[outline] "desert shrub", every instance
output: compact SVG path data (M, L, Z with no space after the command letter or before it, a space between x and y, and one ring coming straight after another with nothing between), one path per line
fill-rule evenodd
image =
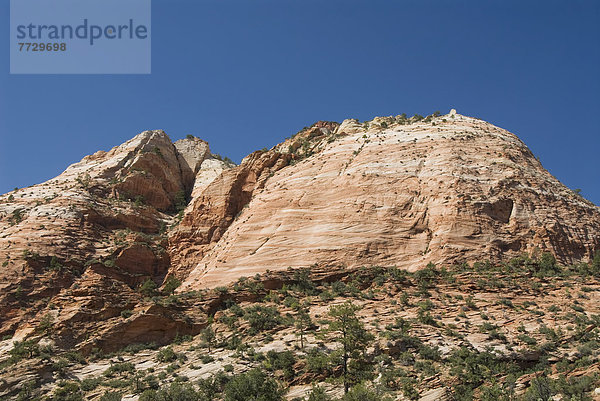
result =
M210 351L212 346L215 344L216 340L216 334L212 327L210 325L201 331L201 338L203 342L203 346L207 346L209 353Z
M40 322L38 325L36 329L40 332L42 333L46 333L50 332L53 327L54 319L54 318L50 313L46 313L40 320Z
M542 376L531 379L530 386L523 396L523 401L531 401L546 400L550 400L554 393L552 386L552 381L545 376Z
M492 383L489 385L485 385L481 386L480 391L479 399L482 401L509 401L514 399L514 391L511 389L503 387L497 383Z
M13 211L11 216L9 220L11 225L19 224L23 219L24 214L24 210L22 209L17 209ZM11 200L13 199L8 199Z
M82 379L80 386L82 391L91 391L95 389L101 384L102 380L99 378L87 378L83 380Z
M428 288L432 287L440 272L439 272L434 264L430 262L425 268L419 270L414 273L414 278L420 292L426 294Z
M489 381L497 374L502 374L504 375L521 371L515 363L499 360L492 354L488 352L480 352L472 351L465 347L463 347L453 351L450 356L446 359L450 366L450 373L458 379L459 383L454 388L454 392L455 398L462 400L472 399L472 390L484 382Z
M307 401L331 401L332 399L325 391L322 387L313 385L311 392L308 397Z
M431 316L430 312L422 310L417 311L417 319L420 323L428 325L435 327L439 326L438 322Z
M256 332L264 331L272 329L283 323L283 320L279 312L276 308L258 305L254 305L245 309L244 318L250 325L251 331Z
M140 396L138 401L197 401L207 399L205 398L201 398L201 395L195 390L191 384L172 383L170 386L159 390L151 390L153 389L145 390Z
M205 355L201 357L201 360L203 364L206 364L214 361L214 358L209 355Z
M293 277L294 283L292 287L293 290L300 292L306 295L316 295L317 291L315 283L310 279L310 273L308 269L300 269L295 271Z
M122 400L122 396L121 393L117 392L109 391L107 393L106 391L102 397L100 397L99 401L120 401Z
M379 401L383 399L374 391L368 388L362 384L358 384L352 388L342 397L342 401Z
M87 362L84 356L80 353L76 351L69 351L62 355L66 358L66 359L72 362L80 363L81 364L86 364Z
M58 388L54 392L52 399L54 401L83 401L83 397L79 385L75 382L69 381L59 382Z
M167 347L160 349L156 356L156 360L160 362L172 362L178 359L178 353L177 353L170 347Z
M38 356L40 353L40 348L37 342L33 340L25 340L21 342L17 341L13 343L13 348L9 352L10 356L9 361L11 363L16 363L21 360L27 358L32 358Z
M174 293L177 288L181 285L181 281L178 279L172 276L171 276L165 281L162 292L167 295L170 295Z
M560 274L563 270L558 265L555 258L552 254L548 253L543 253L534 265L534 272L536 277L541 277L555 276Z
M69 362L66 359L62 358L57 359L52 365L52 369L58 376L62 378L66 377L67 373L67 367L69 366Z
M587 394L595 388L598 378L598 374L595 375L583 376L573 376L567 379L565 376L561 375L554 383L554 389L565 397L563 399L572 400L591 400L591 397Z
M321 374L325 373L329 374L331 369L331 365L329 356L325 353L321 351L316 348L311 348L307 353L306 359L307 361L307 371L317 374Z
M285 392L275 380L269 377L263 372L257 369L253 369L246 373L241 374L234 377L225 385L224 392L224 401L245 401L249 400L272 401L278 401L283 400L283 396Z
M131 317L133 314L134 313L130 310L122 310L121 312L121 316L126 319L127 318Z
M118 363L112 364L109 368L105 370L103 374L108 377L112 377L116 374L130 373L135 371L135 366L130 362L124 362L122 363Z
M410 378L403 378L401 381L401 386L403 395L410 400L418 400L420 396L419 392L416 388L416 384L414 379Z
M201 379L197 382L198 386L198 393L200 397L199 400L215 400L218 394L221 394L224 390L225 385L228 383L231 377L222 372L219 372L211 377L205 379Z
M521 334L516 337L519 339L519 340L528 345L533 345L537 344L537 340L525 334Z
M441 356L439 351L437 347L432 347L425 344L421 344L419 347L419 354L423 359L432 360L440 360Z
M155 282L151 279L147 279L140 287L139 289L140 293L147 297L151 297L157 294L157 286Z
M175 194L173 202L175 209L176 212L180 212L183 211L186 207L188 202L185 193L182 189Z
M127 345L127 346L123 348L123 352L130 353L128 354L134 355L143 350L150 349L150 350L154 350L158 349L158 345L155 343L135 343L133 344Z
M61 272L64 267L59 261L57 257L56 256L52 256L49 263L49 270Z
M279 352L273 350L269 350L267 354L267 359L273 369L278 370L282 370L284 374L285 379L290 380L294 375L294 371L293 367L296 361L296 359L293 352L289 351L285 351Z

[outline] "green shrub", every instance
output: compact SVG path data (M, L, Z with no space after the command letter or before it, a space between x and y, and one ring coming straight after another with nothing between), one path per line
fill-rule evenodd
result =
M294 353L290 351L286 351L278 352L273 350L269 350L267 354L267 358L273 369L278 370L282 370L284 374L284 378L289 381L294 375L294 371L293 367L296 361Z
M521 334L516 337L519 339L519 340L528 345L533 345L537 344L537 340L525 334Z
M63 356L68 360L72 362L74 362L82 364L86 364L87 362L84 356L80 353L76 351L68 351L70 352L66 352Z
M156 356L156 360L160 362L170 362L174 361L178 359L178 354L170 347L167 347L160 349Z
M224 392L224 401L246 401L250 400L271 401L281 401L285 392L275 380L269 377L263 372L257 369L253 369L246 373L241 374L234 377L225 385Z
M125 362L121 363L118 363L112 364L109 368L104 371L104 376L108 377L112 377L116 374L130 373L135 371L135 367L133 363L129 362Z
M205 355L201 357L201 360L203 364L206 364L214 361L214 358L212 356L208 355Z
M113 392L109 391L110 392L105 392L103 396L101 397L100 397L99 401L120 401L122 400L122 396L121 393L117 392Z
M69 382L60 382L58 388L54 392L52 400L55 401L83 401L83 397L78 384L75 382L67 381Z
M49 267L50 270L54 271L58 271L58 272L62 271L63 267L63 265L61 264L56 256L52 256L50 260Z
M24 214L24 210L22 209L17 209L13 211L11 216L9 220L11 225L19 224L23 219ZM9 198L9 200L12 200L10 197Z
M321 374L325 373L329 374L331 370L331 365L329 356L325 353L321 351L316 348L311 348L307 353L307 367L308 371L317 374Z
M181 281L178 279L172 276L170 276L165 282L163 288L163 293L169 295L173 294L177 288L181 285Z
M155 282L151 279L147 279L140 287L139 290L144 296L149 297L156 295L157 291L157 286Z
M175 194L173 202L176 212L180 212L184 210L186 208L188 201L185 193L182 189Z
M40 353L40 348L36 340L25 340L21 342L17 341L13 343L13 348L9 352L10 356L9 361L11 363L15 363L23 359L37 357Z
M200 394L194 390L193 386L190 384L173 383L168 387L158 390L151 390L153 389L145 390L140 396L138 401L193 401L202 400Z
M362 384L358 384L351 389L342 397L342 401L381 401L382 398L374 391L368 388Z
M269 330L274 328L283 323L283 320L276 308L257 305L245 308L244 319L248 321L253 332L257 332Z
M91 391L95 389L101 384L102 380L99 378L87 378L83 380L82 380L80 385L82 390L88 392L86 391Z
M325 391L322 387L313 385L311 392L308 397L307 401L331 401L332 399Z
M531 379L530 386L523 396L523 401L531 401L546 400L550 400L554 393L552 389L552 384L551 380L544 376Z

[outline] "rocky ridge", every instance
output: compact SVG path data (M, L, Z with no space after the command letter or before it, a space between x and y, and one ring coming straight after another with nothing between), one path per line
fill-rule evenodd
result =
M64 331L63 341L67 344L81 343L90 325L103 324L113 330L109 319L120 315L121 311L135 306L139 297L136 289L144 280L153 279L159 285L170 267L170 258L166 250L168 242L165 235L168 227L177 222L195 187L206 185L218 174L232 166L213 157L206 142L192 136L173 143L163 131L146 131L107 152L99 151L70 166L60 176L41 184L17 190L0 197L0 259L2 263L0 286L0 334L13 333L16 339L29 335L44 316L58 320L58 327ZM155 333L154 337L172 336L167 323L160 333Z
M597 348L589 344L598 332L597 303L600 250L600 209L554 179L516 136L489 123L452 112L448 115L379 117L371 121L317 122L272 148L253 152L238 167L211 154L207 143L193 136L173 143L163 131L146 131L112 150L87 156L54 179L0 196L0 352L0 399L26 393L29 381L46 394L59 392L65 377L73 377L78 386L125 360L134 364L134 371L161 371L161 385L179 382L172 369L189 379L207 378L226 367L238 375L264 363L257 355L271 351L283 352L294 347L293 316L303 302L316 323L309 340L326 354L335 352L334 342L318 343L329 306L351 299L362 307L360 317L377 332L396 330L398 315L413 325L411 344L391 340L379 335L369 355L405 364L410 352L413 363L425 346L437 348L434 377L416 365L406 375L424 399L444 399L460 381L445 366L460 347L482 354L491 348L498 360L524 365L541 363L548 356L546 348L515 350L515 346L541 341L549 326L560 349L549 352L555 379L566 369L571 378L587 375L598 365ZM316 373L308 365L308 354L296 348L295 375L273 373L287 387L289 399L306 395L313 383L337 376L338 370ZM274 328L255 335L247 312L264 303L283 317ZM190 351L189 363L178 367L155 360L168 348L156 348L184 338L188 345L174 346L181 356ZM137 400L141 391L153 389L125 373L118 382L108 381L99 388L122 385L128 400ZM210 326L218 332L218 350L190 354L205 346L201 331ZM39 350L13 362L19 341L32 342ZM397 376L389 390L400 399L415 399ZM535 378L523 367L517 392L525 393ZM128 358L122 351L125 346L153 348ZM240 338L257 354L245 357ZM85 396L96 401L103 393L93 389ZM576 362L585 345L586 365ZM327 383L327 391L334 396L340 391ZM77 350L77 362L64 352ZM41 349L51 349L60 356L50 356ZM498 373L503 386L511 381ZM379 378L369 385L383 385ZM116 360L107 352L119 352Z

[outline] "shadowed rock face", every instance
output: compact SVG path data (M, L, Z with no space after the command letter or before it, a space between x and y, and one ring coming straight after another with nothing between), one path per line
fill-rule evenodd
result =
M400 124L396 118L377 118L367 125L348 119L340 125L320 123L267 152L256 152L246 158L241 165L224 173L197 197L180 225L170 238L173 272L186 279L183 289L220 286L244 276L291 267L326 266L333 275L342 268L369 265L395 266L413 271L431 262L442 265L489 260L496 261L523 253L550 251L563 264L590 259L600 247L600 209L571 191L545 170L528 149L515 135L480 120L456 114L438 117L428 122Z

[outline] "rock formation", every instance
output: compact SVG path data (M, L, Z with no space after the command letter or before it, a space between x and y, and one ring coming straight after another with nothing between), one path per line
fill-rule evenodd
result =
M238 375L252 368L271 367L268 374L286 385L288 399L306 396L316 382L336 397L344 391L329 383L341 374L335 339L324 330L330 306L352 301L361 307L358 320L366 322L375 342L363 355L378 373L368 386L381 386L395 399L445 399L454 393L479 395L488 384L524 394L544 369L563 387L561 395L572 395L560 376L564 371L583 395L600 386L597 378L600 282L600 208L559 183L515 135L478 119L463 116L452 110L448 115L379 117L371 121L317 122L271 149L252 152L238 167L211 153L207 143L192 136L173 143L163 131L146 131L107 152L100 151L71 166L55 179L0 196L0 399L30 399L34 396L74 392L74 399L99 400L104 393L117 388L132 401L142 392L176 383L194 383L222 370ZM311 323L306 327L312 352L291 345L296 343L301 305ZM214 328L212 352L209 334L197 335L208 325ZM222 377L211 384L222 396ZM519 378L511 385L505 366ZM322 362L309 366L315 350ZM118 352L116 359L102 352Z
M231 166L213 157L206 142L192 136L173 143L163 131L146 131L108 152L99 151L70 166L60 176L41 184L13 191L0 198L0 259L2 266L0 285L0 333L17 333L19 338L30 333L42 317L49 314L58 320L69 338L64 341L81 342L90 321L107 320L136 305L139 297L136 288L148 278L160 284L170 265L165 234L169 226L177 222L177 212L184 209L195 186L206 185L221 171Z
M271 149L250 154L237 167L213 157L206 142L192 137L172 143L163 131L146 131L108 152L98 152L67 168L63 174L42 184L14 191L0 198L0 259L3 263L0 302L1 311L0 334L21 331L24 337L48 313L64 323L65 330L79 321L106 319L138 304L137 287L150 278L159 285L167 273L184 281L181 291L225 285L245 276L309 266L314 274L324 277L362 266L394 266L414 272L430 263L444 266L488 260L497 262L516 255L550 252L563 264L589 260L600 247L600 209L563 185L543 168L524 144L515 135L480 120L453 113L418 121L401 116L376 118L371 121L318 122ZM76 301L72 317L50 307ZM69 333L67 341L79 343L86 328L83 324L80 332Z
M268 151L251 153L239 166L225 172L196 197L183 220L170 237L170 253L173 259L172 271L186 280L181 290L222 285L244 276L299 267L319 266L334 273L339 269L373 265L394 266L413 271L429 264L448 265L488 260L496 262L520 254L551 252L563 264L590 259L600 247L600 209L563 185L544 169L528 148L513 134L480 120L453 113L412 122L399 117L376 118L368 124L346 119L342 124L319 123Z

